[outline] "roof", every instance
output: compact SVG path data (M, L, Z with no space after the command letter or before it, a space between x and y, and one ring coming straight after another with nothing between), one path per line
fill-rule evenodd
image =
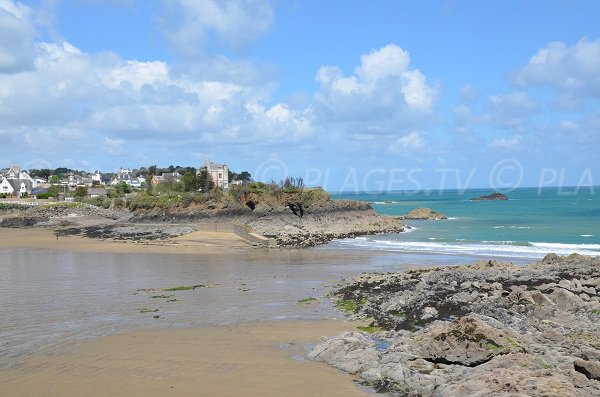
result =
M228 165L212 162L208 160L207 159L205 166L206 166L208 171L211 171L224 170L224 166L225 167Z
M15 179L6 179L8 183L12 186L15 191L20 191L20 185L24 183L27 191L31 191L32 189L32 184L30 180L24 179L19 180Z
M106 195L107 193L106 189L102 188L89 188L88 191L88 195Z

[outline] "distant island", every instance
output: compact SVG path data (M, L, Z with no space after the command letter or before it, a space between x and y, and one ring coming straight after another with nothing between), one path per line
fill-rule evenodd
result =
M486 195L469 199L472 201L494 201L499 200L497 201L504 200L508 200L509 198L505 195L499 192L495 192L489 195Z

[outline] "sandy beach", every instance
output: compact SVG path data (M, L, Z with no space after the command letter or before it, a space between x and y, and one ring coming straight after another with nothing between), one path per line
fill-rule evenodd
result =
M246 241L232 233L221 233L197 231L178 237L162 241L138 243L107 240L93 239L77 236L61 236L57 239L53 230L40 228L18 229L0 228L0 249L13 249L17 248L58 250L82 252L100 252L131 253L135 252L186 253L213 252L215 247L225 247L236 250L245 250L251 248Z
M7 396L189 396L360 396L369 395L354 384L352 377L324 364L304 360L305 344L314 344L321 336L338 334L356 325L340 321L304 321L246 324L233 327L221 327L141 331L104 337L79 345L67 354L33 356L17 368L0 370L0 395Z
M326 365L306 360L307 346L314 346L321 338L356 328L360 323L326 318L344 318L333 312L325 294L329 283L337 282L340 276L355 274L374 255L322 250L270 250L252 248L234 234L197 232L160 244L140 244L87 239L82 237L56 237L49 229L0 229L0 292L4 317L0 331L4 340L0 348L0 396L100 396L111 395L134 396L194 395L211 396L356 396L369 394L354 383L352 377ZM193 291L173 292L174 302L164 299L151 299L151 294L164 294L160 288L188 284L206 283L209 287ZM153 313L142 314L139 309L144 306L160 308L160 320L153 319ZM319 298L317 303L301 304L297 300L311 295Z

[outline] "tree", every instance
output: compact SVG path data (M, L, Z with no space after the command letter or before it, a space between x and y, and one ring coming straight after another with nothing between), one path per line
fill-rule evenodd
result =
M51 184L58 184L62 181L61 180L60 176L56 175L52 175L54 176L51 176L50 181Z
M48 188L48 196L51 197L58 197L59 193L59 190L57 186L53 185Z
M85 186L78 186L75 191L74 196L77 197L86 197L88 193L88 188Z
M246 181L248 182L251 181L251 174L247 171L243 171L237 175L235 180Z
M49 169L30 169L28 174L32 177L38 177L43 178L47 180L50 178L51 174L51 170Z
M153 183L152 183L154 175L149 173L145 180L146 182L146 193L151 194L153 189Z
M128 184L124 181L120 181L122 182L118 182L115 186L115 189L118 194L121 195L132 192L131 191L131 188L129 184Z
M214 189L215 185L213 180L212 179L209 175L207 169L203 167L197 176L198 184L199 188L204 192L207 192L213 189Z
M157 172L157 166L155 165L151 165L153 166L148 167L148 173L152 175L158 175Z
M199 190L201 187L198 176L194 173L187 171L183 176L181 180L182 186L183 186L183 190L187 192L193 192Z

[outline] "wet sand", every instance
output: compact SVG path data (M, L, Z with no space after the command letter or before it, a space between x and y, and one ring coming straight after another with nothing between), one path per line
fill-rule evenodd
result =
M198 231L164 241L141 243L125 242L109 240L91 239L78 236L62 236L57 239L52 230L39 228L21 229L0 228L0 250L5 249L25 248L30 249L45 249L82 252L98 252L131 253L137 252L150 253L154 252L161 253L190 253L215 252L215 248L227 248L235 250L244 250L252 248L245 240L232 233L222 233Z
M271 250L251 248L235 235L203 232L192 233L165 245L151 245L95 240L79 237L61 237L57 240L50 229L0 229L0 305L4 319L0 327L0 396L189 396L363 396L369 394L355 385L351 376L319 363L303 360L308 345L317 343L320 337L355 329L360 323L329 319L343 316L333 311L325 296L329 284L367 268L376 255L372 253L345 253L339 250ZM152 299L151 294L164 294L162 288L205 283L207 288L172 293L178 300ZM154 313L141 314L139 307L160 308L160 319L153 319ZM298 300L309 296L319 297L318 302L302 305ZM154 288L156 292L136 292L145 287Z
M274 396L365 396L370 394L355 385L351 376L320 363L302 360L307 343L315 343L322 335L332 335L354 328L356 324L339 321L315 321L283 322L247 324L233 327L221 327L142 331L99 338L80 345L69 353L33 356L17 368L0 369L0 396L55 396L59 397L100 396Z

